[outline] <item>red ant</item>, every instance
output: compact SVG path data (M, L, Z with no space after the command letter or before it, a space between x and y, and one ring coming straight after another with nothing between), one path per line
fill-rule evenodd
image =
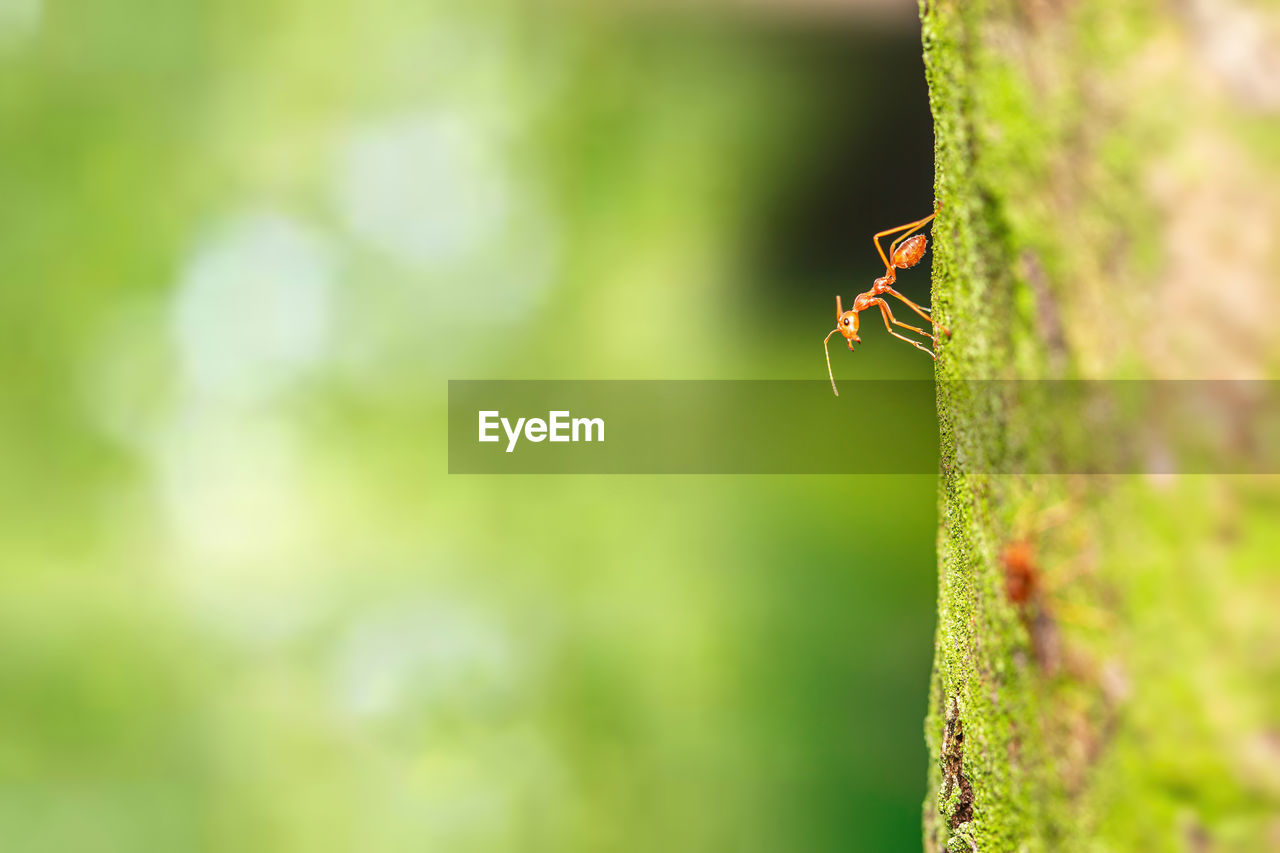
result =
M1004 568L1007 594L1011 602L1021 606L1040 598L1040 577L1041 573L1032 543L1026 539L1017 539L1005 545L999 558Z
M874 305L878 306L890 334L924 351L936 360L936 353L921 343L894 331L893 324L928 337L936 348L938 341L933 334L897 320L893 315L887 302L881 296L886 293L896 298L949 337L951 332L932 319L929 310L918 305L891 287L896 280L896 270L910 268L917 264L925 253L928 238L923 234L911 235L926 225L937 215L940 203L933 213L920 220L874 234L873 241L886 269L885 275L875 280L871 289L856 297L852 310L843 311L840 296L836 295L837 326L824 340L829 375L834 393L838 396L830 361L828 341L831 336L838 332L847 340L849 349L853 352L853 343L862 341L858 335L859 322L858 313ZM891 244L889 256L886 255L879 241L882 236L903 232Z
M1019 616L1029 636L1033 656L1042 669L1051 674L1057 671L1061 656L1061 645L1057 623L1053 616L1041 582L1043 571L1039 564L1034 546L1029 539L1018 539L1006 544L999 555L1004 572L1006 594L1011 602L1017 606Z

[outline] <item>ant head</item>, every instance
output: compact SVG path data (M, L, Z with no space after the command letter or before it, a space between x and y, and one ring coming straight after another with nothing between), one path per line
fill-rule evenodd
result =
M859 323L857 311L850 310L842 313L838 318L836 331L840 332L845 339L851 342L860 342L860 338L858 334Z
M858 317L855 302L855 310L842 311L840 298L837 294L836 301L836 308L838 317L836 328L829 332L824 340L828 370L834 394L838 397L838 391L831 368L829 349L829 341L831 336L840 333L848 342L851 351L855 342L860 342L857 332L858 328Z

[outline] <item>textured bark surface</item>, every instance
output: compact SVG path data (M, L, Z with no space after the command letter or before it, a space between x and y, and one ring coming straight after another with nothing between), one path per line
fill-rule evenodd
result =
M1257 379L1276 376L1280 195L1280 11L1265 3L939 0L922 4L924 51L936 132L936 194L943 207L934 228L934 307L953 334L937 362L943 453L937 647L926 735L933 760L925 814L925 850L1280 850L1280 484L1268 477L1154 476L995 476L988 473L1044 453L1037 438L1010 432L1011 411L955 381L978 378ZM1248 407L1226 392L1209 416L1234 422L1249 441Z

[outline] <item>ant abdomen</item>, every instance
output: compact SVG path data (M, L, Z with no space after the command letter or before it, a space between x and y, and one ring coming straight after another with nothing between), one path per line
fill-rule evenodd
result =
M893 251L892 260L893 267L904 269L912 267L920 261L926 251L927 239L925 235L921 234L911 237L903 242Z

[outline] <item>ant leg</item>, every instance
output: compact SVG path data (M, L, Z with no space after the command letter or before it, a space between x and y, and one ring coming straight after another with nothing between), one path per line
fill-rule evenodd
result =
M888 308L887 302L882 306L882 313L888 310L888 318L893 324L916 332L931 339L936 345L937 341L935 336L924 330L899 321L896 318Z
M894 296L904 303L922 318L928 320L950 338L951 333L950 330L936 322L931 316L930 309L923 308L892 288L888 288L885 292Z
M912 224L911 228L898 236L890 246L889 255L892 256L898 245L929 222L936 217L936 212Z
M874 300L879 306L887 329L890 334L909 343L928 354L936 360L936 355L927 347L922 344L896 332L892 328L891 323L907 328L927 336L936 343L936 339L921 330L898 321L893 316L886 302L880 298Z
M922 329L915 328L914 325L909 325L896 318L888 306L888 302L881 300L876 300L881 306L881 314L886 314L893 325L898 325L905 329L909 329L917 334L922 334L934 343L938 343L938 339Z

